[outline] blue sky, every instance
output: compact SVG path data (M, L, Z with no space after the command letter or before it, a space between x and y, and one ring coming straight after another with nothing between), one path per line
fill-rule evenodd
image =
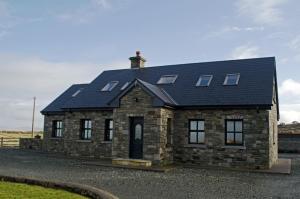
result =
M37 96L37 111L41 110L59 94L72 84L89 82L104 70L129 67L128 57L132 56L136 50L141 50L143 55L147 58L147 66L233 59L272 56L276 56L279 86L281 118L282 122L300 121L300 27L297 21L300 17L300 2L295 0L232 0L222 1L212 0L208 1L190 0L185 1L171 0L71 0L28 0L24 1L16 0L0 0L0 87L1 91L0 100L0 129L11 129L26 130L30 129L31 119L32 97ZM36 129L43 129L43 117L38 113Z

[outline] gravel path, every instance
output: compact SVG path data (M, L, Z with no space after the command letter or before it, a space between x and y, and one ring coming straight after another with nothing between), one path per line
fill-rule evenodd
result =
M82 160L78 160L66 158L30 151L7 149L0 149L0 174L21 177L26 177L66 182L79 183L90 185L106 190L121 198L129 199L140 198L146 199L151 198L170 198L174 199L189 198L231 198L300 198L300 155L280 155L286 157L293 158L292 163L292 175L267 174L232 171L216 170L194 169L176 169L168 173L162 173L139 171L104 167L83 165Z

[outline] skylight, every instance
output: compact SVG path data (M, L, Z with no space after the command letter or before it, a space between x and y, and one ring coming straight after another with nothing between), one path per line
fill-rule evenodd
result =
M76 97L81 91L83 89L80 89L76 91L72 96L72 97Z
M126 89L129 84L129 82L126 82L121 88L120 90L122 90Z
M176 81L177 77L177 75L164 75L158 80L157 84L172 84Z
M210 83L213 77L212 75L201 75L197 83L196 82L196 86L209 86Z
M114 87L118 84L118 81L112 81L108 83L102 88L101 92L102 91L112 91Z
M237 85L239 81L240 75L241 74L227 74L224 82L224 85Z

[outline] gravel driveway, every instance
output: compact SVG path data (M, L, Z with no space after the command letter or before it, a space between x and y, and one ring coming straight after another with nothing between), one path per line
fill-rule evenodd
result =
M79 183L95 186L108 191L121 198L129 199L140 198L153 198L157 199L162 198L170 198L174 199L189 198L267 198L300 198L300 154L296 155L284 154L280 156L292 158L292 175L268 174L243 172L218 170L192 169L179 169L166 173L162 173L139 171L95 166L83 165L81 160L72 159L31 151L8 149L0 149L0 175L7 175L21 177L26 177L66 182Z

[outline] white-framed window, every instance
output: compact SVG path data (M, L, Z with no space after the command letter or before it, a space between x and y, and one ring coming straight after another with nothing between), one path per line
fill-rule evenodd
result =
M102 91L112 91L114 87L118 84L118 81L112 81L108 83L102 88L101 92Z
M238 73L234 74L227 74L224 81L224 85L238 85L239 80L240 78L240 74Z
M178 76L176 75L164 75L158 80L157 84L173 84L176 80Z
M213 75L201 75L199 78L199 79L196 84L196 86L209 86L211 81L212 81Z

